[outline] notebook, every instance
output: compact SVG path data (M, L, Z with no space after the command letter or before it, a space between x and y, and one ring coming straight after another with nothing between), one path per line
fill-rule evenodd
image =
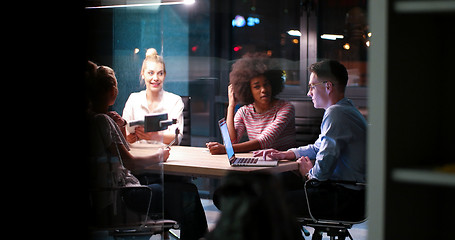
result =
M265 166L269 167L278 165L278 161L274 160L266 161L262 159L264 158L259 157L237 158L235 155L232 144L228 129L226 122L224 118L223 117L220 121L219 119L219 125L220 129L223 139L229 161L231 166L253 166L257 167L261 166Z

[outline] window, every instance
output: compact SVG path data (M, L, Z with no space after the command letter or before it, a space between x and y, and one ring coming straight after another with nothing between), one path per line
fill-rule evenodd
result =
M240 0L221 1L213 0L197 0L193 5L161 5L142 7L129 7L86 10L89 25L87 38L88 54L90 59L98 63L111 66L116 72L119 85L119 94L113 108L121 114L129 94L145 89L140 83L140 70L146 49L154 47L164 57L167 72L164 89L182 96L192 96L192 134L202 138L201 143L219 139L219 131L215 122L225 115L227 99L227 86L229 82L229 72L234 61L249 51L260 51L279 61L281 67L285 72L285 88L280 97L288 100L307 99L309 75L307 70L309 65L319 60L328 58L340 61L347 67L349 75L347 94L360 108L366 108L368 80L367 70L367 52L373 34L368 30L366 0L288 0L274 1Z
M320 0L314 8L314 12L317 16L317 20L315 28L317 29L317 59L334 59L339 61L347 68L349 77L346 93L348 97L355 101L357 106L361 108L365 111L367 98L366 91L368 85L367 64L367 55L368 49L371 43L372 34L369 30L367 14L367 4L366 0L345 0L341 1L329 0Z
M231 32L224 31L223 36L227 39L225 48L229 48L229 60L239 59L244 53L251 51L260 51L265 52L273 58L278 59L285 74L285 91L281 94L283 98L294 99L306 98L307 86L309 79L308 68L312 63L324 59L334 59L339 61L347 67L349 76L347 95L355 100L362 107L366 107L367 67L367 50L370 45L370 40L372 33L368 30L366 0L331 0L309 1L292 0L278 1L251 1L235 0L223 8L231 18L232 23Z

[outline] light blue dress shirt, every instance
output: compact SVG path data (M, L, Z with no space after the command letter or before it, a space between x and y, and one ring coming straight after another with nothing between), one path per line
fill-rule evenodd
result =
M315 178L322 181L329 180L338 180L353 181L365 183L366 179L366 139L367 123L365 119L348 98L343 99L326 109L321 125L321 133L315 143L298 148L288 149L294 152L296 158L306 156L315 161L315 165L309 172L310 178Z

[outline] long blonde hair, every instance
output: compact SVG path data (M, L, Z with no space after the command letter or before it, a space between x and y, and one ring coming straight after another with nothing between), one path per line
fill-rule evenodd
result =
M146 56L142 64L141 72L141 76L143 76L145 67L147 61L150 61L156 63L161 63L163 66L164 72L166 75L166 69L164 61L162 56L158 55L157 50L153 48L149 48L146 52Z

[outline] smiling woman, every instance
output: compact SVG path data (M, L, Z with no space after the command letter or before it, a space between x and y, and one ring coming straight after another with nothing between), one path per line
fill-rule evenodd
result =
M131 143L138 141L156 140L161 141L168 145L175 137L176 128L183 130L183 110L184 106L180 96L166 91L163 88L166 75L166 70L164 61L162 57L158 55L157 51L153 48L147 50L146 57L142 63L141 76L141 80L145 83L146 89L140 92L131 94L127 101L123 110L123 117L126 121L143 120L145 115L155 113L168 113L168 119L177 119L177 124L169 126L167 130L164 130L164 133L158 132L144 132L143 126L139 126L133 129L127 129L127 140ZM183 135L179 135L179 143L181 140ZM164 139L156 139L161 137Z
M159 90L163 87L159 87L161 82L163 84L166 73L166 70L164 61L162 57L158 55L158 54L156 50L157 49L151 48L147 50L145 59L143 62L141 72L141 78L143 82L144 80L147 87L148 88L149 88L148 84L157 84L159 85L155 86L155 90Z

